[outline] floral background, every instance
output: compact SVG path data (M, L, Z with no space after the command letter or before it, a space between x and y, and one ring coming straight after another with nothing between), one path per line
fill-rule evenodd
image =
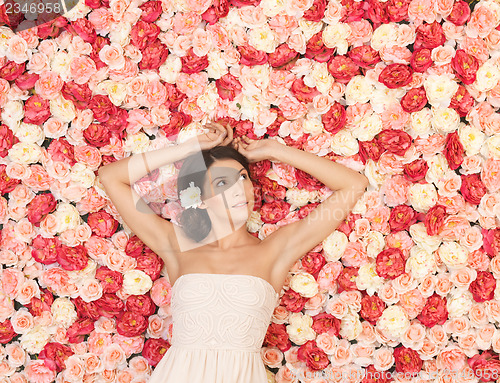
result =
M271 138L353 168L369 177L370 185L343 225L292 267L265 339L262 355L271 382L321 382L342 380L339 373L360 369L373 374L348 380L369 383L378 371L379 381L450 382L494 381L500 366L500 228L500 1L482 0L470 6L462 0L284 0L82 0L72 11L50 22L14 34L9 27L28 26L34 21L6 17L5 6L0 6L0 120L0 264L0 382L145 382L171 343L170 286L162 260L129 231L105 193L96 172L100 166L134 154L159 148L198 133L206 121L230 122L237 136ZM279 162L262 161L252 165L257 205L247 225L250 232L262 238L284 225L304 217L332 192L309 174ZM174 199L176 182L164 182L180 164L171 164L155 171L136 185L157 213L174 221L180 205Z

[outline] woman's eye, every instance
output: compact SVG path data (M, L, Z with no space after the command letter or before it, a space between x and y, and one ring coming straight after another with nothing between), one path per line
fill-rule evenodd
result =
M245 174L241 174L241 176L245 177L246 180L247 176L246 174Z
M218 184L220 184L220 182L221 182L225 182L221 180L221 181L220 180L217 184L217 186L222 186Z

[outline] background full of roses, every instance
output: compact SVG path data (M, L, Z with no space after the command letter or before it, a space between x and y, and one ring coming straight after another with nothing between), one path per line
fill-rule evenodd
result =
M272 382L332 381L349 371L421 373L413 379L388 374L378 380L460 382L491 381L484 369L500 369L500 230L497 226L500 216L500 3L495 0L480 0L471 12L467 2L450 0L214 0L83 0L71 12L46 24L14 34L7 26L0 27L0 217L1 229L0 348L0 382L145 382L170 345L171 319L169 308L171 288L161 260L124 225L97 178L98 167L127 156L169 145L172 137L182 140L198 133L206 120L229 122L239 137L272 138L363 172L371 181L368 190L343 225L293 266L261 351ZM332 192L307 173L278 162L263 161L252 165L257 205L248 223L249 231L262 238L284 225L304 217ZM174 220L180 206L175 201L175 182L166 182L179 164L162 167L136 186L158 214ZM8 20L13 27L31 22L21 18ZM0 20L7 21L3 5Z

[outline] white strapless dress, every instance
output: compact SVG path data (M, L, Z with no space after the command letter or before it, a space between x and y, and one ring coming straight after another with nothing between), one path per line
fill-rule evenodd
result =
M279 295L271 284L262 278L250 275L195 273L180 275L172 287L171 303L172 325L172 338L171 345L152 373L149 383L267 383L267 374L260 352L273 313L279 299Z

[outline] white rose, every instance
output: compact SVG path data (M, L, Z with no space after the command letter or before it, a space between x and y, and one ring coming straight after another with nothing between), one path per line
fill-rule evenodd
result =
M353 340L357 338L361 333L363 331L363 327L358 314L350 309L349 309L347 314L341 319L340 330L339 335L343 338L349 340Z
M273 53L276 49L279 44L279 39L277 34L271 29L267 23L263 25L263 26L251 29L248 34L249 35L249 39L248 43L256 49L263 51L267 53Z
M49 100L50 106L50 110L52 115L57 118L64 122L70 122L74 120L76 116L76 110L74 105L72 101L66 99L60 94L54 99Z
M377 134L381 132L383 128L382 123L382 119L381 121L380 115L374 113L361 119L360 123L355 126L351 131L355 138L361 141L369 141L373 139Z
M398 306L392 305L385 309L380 317L377 322L377 327L385 333L389 337L395 338L394 340L403 336L403 335L410 326L410 322L407 317L405 312Z
M486 139L486 135L482 131L477 128L470 125L465 124L461 124L458 130L459 139L463 146L467 156L472 156L479 153Z
M147 151L150 143L148 136L144 132L140 132L133 134L127 134L125 142L123 146L123 150L127 152L138 153L142 153Z
M21 122L18 129L15 134L18 139L23 142L30 143L35 143L40 146L44 141L45 137L43 130L37 125Z
M432 253L434 251L438 249L440 244L441 244L441 240L439 236L430 236L427 234L427 230L423 222L419 222L410 226L410 230L409 231L413 241L420 247L427 251Z
M411 206L418 212L424 213L437 203L438 199L436 188L433 184L413 184L409 189L408 196L408 200Z
M432 125L435 130L439 133L444 134L453 132L457 130L459 126L460 121L460 117L458 113L454 109L448 108L432 108Z
M58 230L57 228L58 234L68 229L75 229L80 223L81 218L79 213L75 206L69 203L60 202L62 203L59 203L55 212L53 213L56 219L58 226Z
M118 28L112 28L109 34L108 35L110 39L110 42L113 43L117 44L123 47L129 44L130 40L130 35L132 27L131 23L121 21Z
M93 9L85 4L85 2L83 2L75 0L69 0L65 2L66 7L70 10L64 14L64 17L70 21L75 21L78 19L85 17L88 13L92 11Z
M256 211L252 211L247 222L247 227L250 232L254 233L258 231L262 226L264 223L261 218L261 217L260 213Z
M67 298L56 298L51 306L51 311L54 322L61 325L65 328L69 327L74 323L78 316L74 304Z
M309 340L314 340L316 337L316 333L312 328L313 320L310 316L306 314L296 313L291 313L289 319L289 325L286 326L286 330L292 342L298 345L304 344Z
M486 140L486 145L482 147L481 154L482 154L486 157L491 157L495 159L496 160L500 159L500 135L493 135Z
M39 354L50 339L50 335L48 331L42 326L36 326L28 332L22 335L20 339L20 343L22 347L26 351L31 354Z
M318 91L324 94L327 94L331 88L331 87L334 82L333 76L329 73L326 62L318 63L320 62L314 62L313 67L310 73L304 77L304 81L308 86L312 87L316 87Z
M388 176L386 173L382 173L379 169L377 164L374 160L369 159L366 164L364 172L365 176L369 179L370 185L372 185L376 188L379 188L385 181Z
M365 237L360 240L365 246L367 255L370 257L375 257L384 249L385 245L385 236L380 232L375 230L371 230Z
M479 68L476 75L476 80L473 85L478 91L483 92L489 91L495 87L500 79L500 72L498 66L492 60L488 60L481 66Z
M21 121L24 116L24 104L20 101L8 101L1 109L1 115L2 122L8 126L15 134L20 126Z
M369 101L372 95L374 88L372 84L365 76L357 75L352 78L347 85L345 90L346 104L348 105L352 105L356 103L365 103Z
M15 36L14 32L8 27L4 26L0 26L0 54L5 57L9 43L12 37Z
M410 257L407 259L405 267L405 272L411 274L414 279L421 280L428 275L437 271L437 267L434 255L422 248L417 245L410 248Z
M302 125L304 133L308 133L314 136L319 134L323 132L323 125L322 121L318 118L311 117L313 118L307 118L304 120Z
M429 183L437 184L437 183L445 174L451 170L449 167L448 162L445 156L441 153L437 153L426 160L429 167L427 172L425 176L425 180Z
M100 94L104 93L108 95L111 102L116 106L120 106L124 101L127 95L127 84L116 81L110 80L104 80L106 81L99 82L96 86L95 92Z
M159 74L162 80L168 83L173 84L175 83L181 71L182 67L182 63L181 58L173 54L169 54L166 60L159 68ZM210 61L210 54L209 59ZM208 76L211 77L213 76Z
M469 253L465 247L454 241L447 241L442 243L437 251L440 258L446 266L450 269L459 269L467 266Z
M290 203L292 205L292 209L296 208L297 207L301 207L306 205L311 201L311 197L310 192L305 189L299 189L294 187L292 188L287 189L286 194L286 201Z
M9 159L17 163L26 164L30 164L35 163L39 161L42 155L41 147L34 143L23 142L21 141L12 146L8 151Z
M388 23L386 24L381 24L373 33L370 43L372 48L378 51L387 46L388 47L395 45L398 37L398 32L396 24L392 23Z
M449 317L454 318L463 316L468 314L472 306L473 300L472 294L469 290L465 289L459 289L455 287L450 291L447 297L447 308L449 315Z
M70 68L71 56L65 51L60 50L55 53L50 62L50 66L52 71L58 73L63 81L67 81L70 77Z
M262 65L256 65L251 67L245 66L241 67L241 77L239 80L243 88L242 90L244 94L248 96L259 95L262 93L262 90L268 87L270 81L271 67L267 64Z
M321 31L323 27L323 22L321 21L317 22L311 21L305 20L307 19L300 18L298 24L298 28L303 34L306 40L308 40L314 35ZM323 32L323 37L324 35L324 30ZM286 1L285 4L287 4Z
M428 100L429 104L435 107L440 108L445 108L449 107L452 98L458 89L459 88L458 83L451 79L446 75L431 75L426 78L424 82L424 86Z
M340 260L346 249L348 242L348 238L343 232L336 230L323 240L322 245L325 258L327 262L331 262Z
M208 113L215 110L218 104L219 95L218 95L216 86L215 82L211 82L205 89L205 91L197 98L196 102L198 106L203 112Z
M146 293L151 289L152 285L152 281L150 276L143 271L134 269L125 272L123 279L123 290L125 294L136 295L142 295Z
M314 296L318 293L319 289L318 288L318 284L315 279L311 274L305 272L301 272L294 275L290 280L289 284L291 288L302 296L309 298Z
M80 183L87 189L93 186L96 177L94 172L82 163L77 162L71 169L70 180Z
M280 0L262 0L259 5L262 9L263 14L268 17L271 18L285 11L285 6L284 1Z
M337 53L342 55L346 53L348 48L348 44L347 40L351 34L352 31L350 26L346 23L337 22L328 25L323 29L322 36L322 40L324 44L327 48L337 48Z
M415 112L411 113L410 118L410 126L415 135L423 137L428 136L431 132L431 112L429 108L423 108L422 110Z
M228 73L228 68L226 63L220 51L210 51L207 56L208 56L208 60L209 64L207 68L208 76L209 78L220 79L224 75ZM179 71L181 67L180 64Z
M376 266L375 262L371 262L373 263L368 263L361 266L358 271L358 276L356 279L356 285L359 290L366 290L367 294L371 297L381 287L384 282L384 278L379 277L376 271Z
M350 132L345 130L341 130L334 135L331 141L331 148L334 153L340 155L347 156L351 156L359 152L359 146L358 141L354 138Z

